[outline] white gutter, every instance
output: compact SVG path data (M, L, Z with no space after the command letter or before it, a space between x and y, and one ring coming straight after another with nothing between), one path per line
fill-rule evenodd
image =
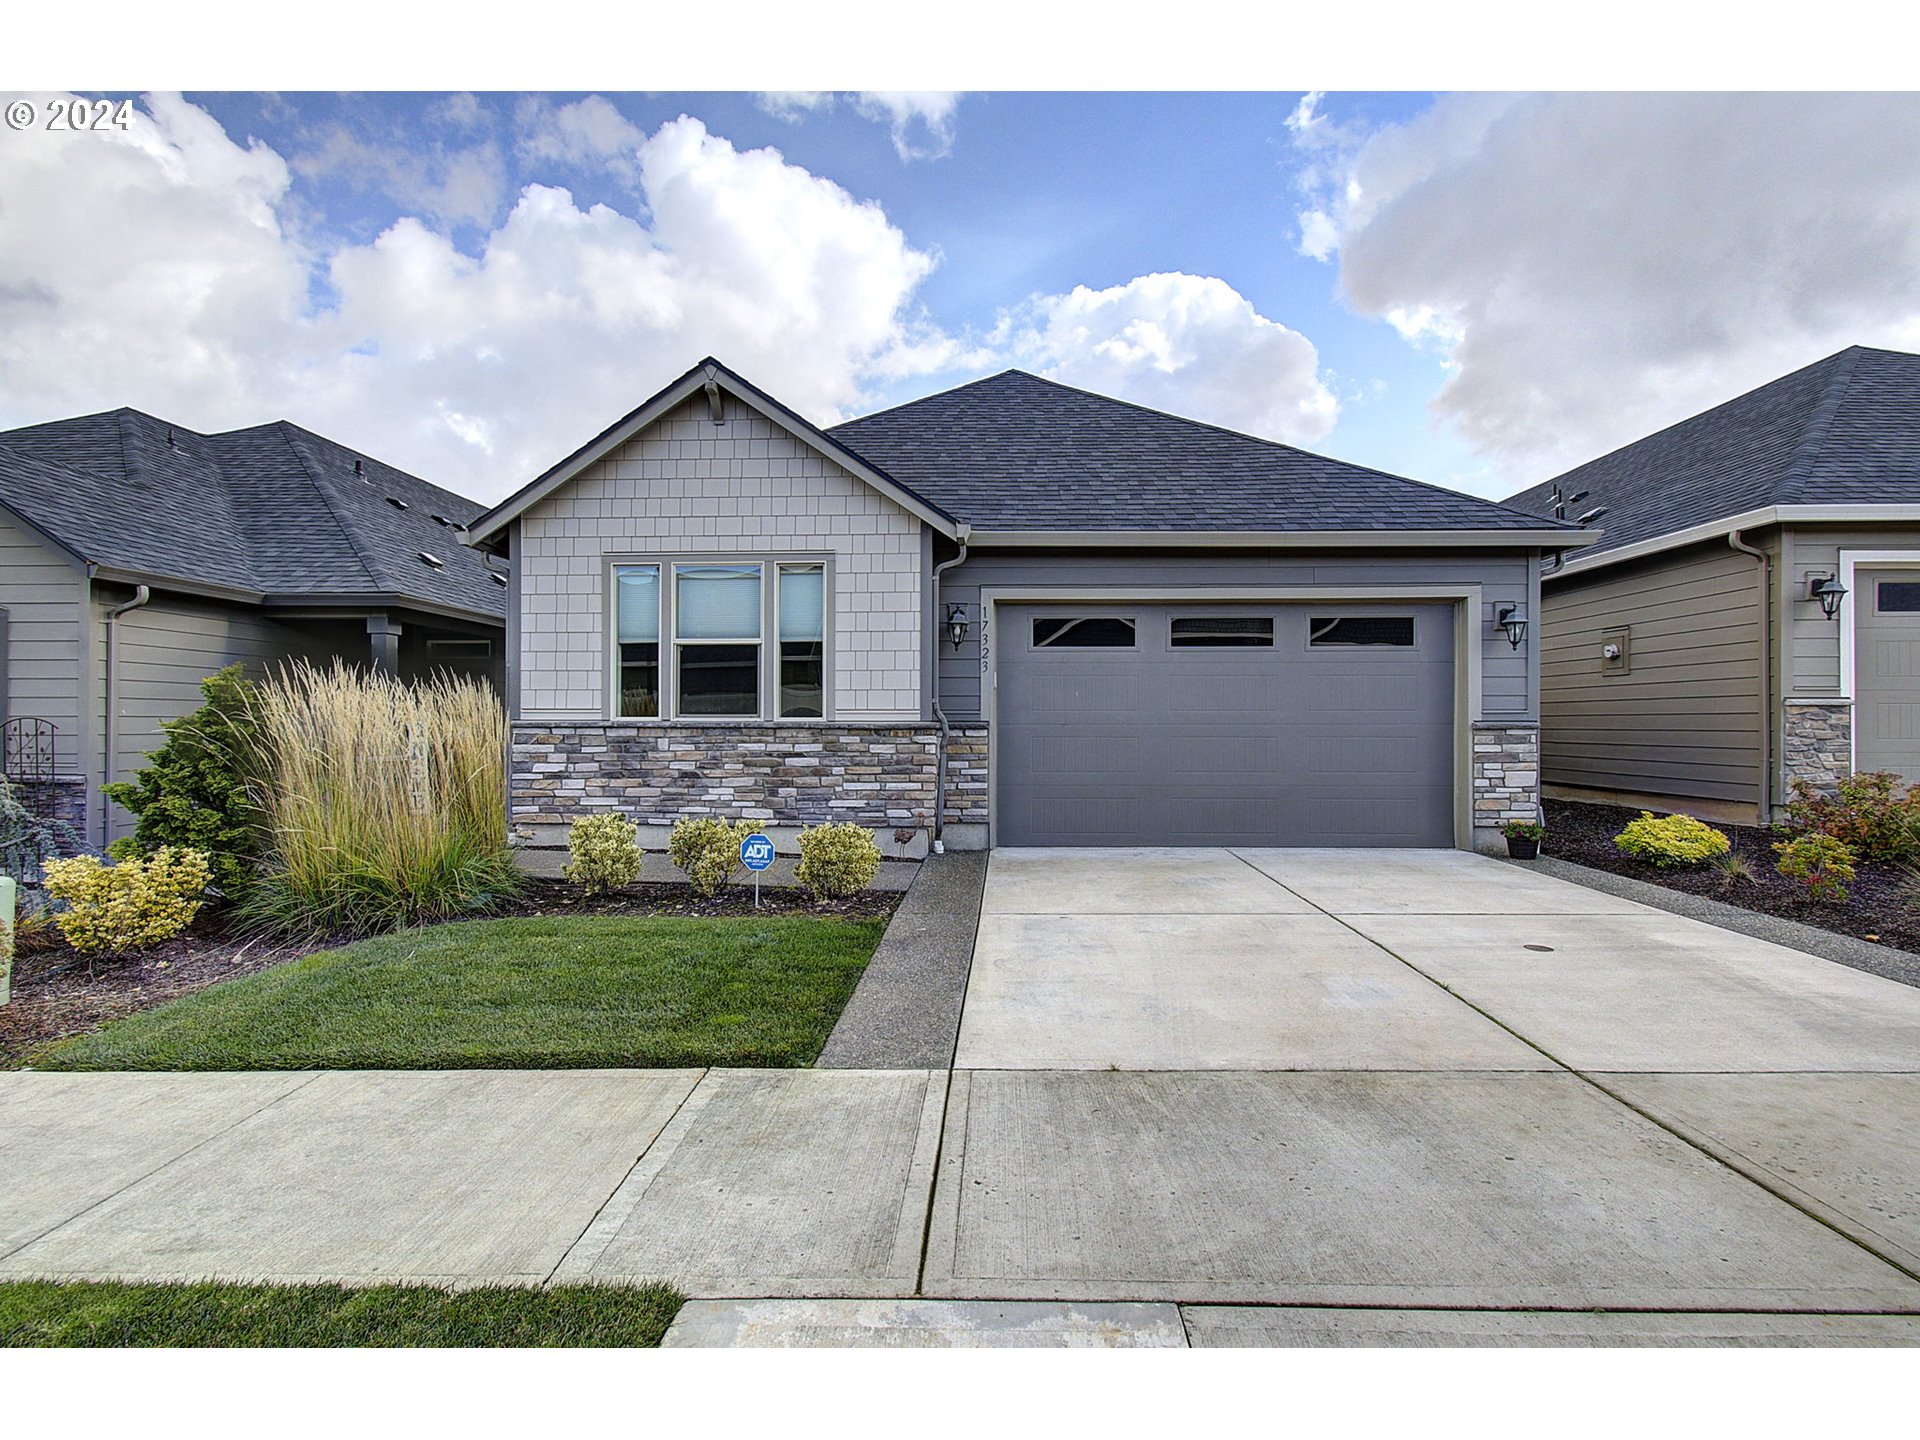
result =
M151 597L150 586L139 584L131 600L108 610L106 614L105 663L105 692L106 710L104 731L105 751L103 763L104 783L112 783L115 777L118 727L117 622L122 615L148 604ZM103 798L101 813L100 842L103 850L108 842L108 802Z
M1567 562L1548 577L1556 581L1568 576L1709 540L1717 540L1734 533L1782 523L1920 523L1920 505L1859 504L1855 505L1781 505L1746 511Z

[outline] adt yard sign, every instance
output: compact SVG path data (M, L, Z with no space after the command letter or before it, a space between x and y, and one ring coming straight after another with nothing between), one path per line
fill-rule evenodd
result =
M775 852L773 841L763 834L752 834L743 839L740 845L740 857L742 862L754 875L754 906L759 907L759 874L772 864Z

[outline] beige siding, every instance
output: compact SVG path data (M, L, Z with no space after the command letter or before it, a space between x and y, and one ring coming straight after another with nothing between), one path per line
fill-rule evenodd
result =
M1760 697L1760 586L1758 561L1732 551L1722 541L1548 585L1543 596L1542 708L1544 780L1549 786L1750 804L1758 803L1764 709ZM1601 651L1614 627L1626 627L1629 664L1625 673L1606 673Z
M545 719L603 719L608 713L606 670L609 648L605 588L609 557L808 554L830 557L831 710L835 719L855 720L919 719L923 708L921 642L922 522L771 421L729 396L722 425L714 425L704 397L676 409L520 517L516 561L519 607L518 695L521 715Z
M0 607L9 613L5 716L43 718L57 725L58 768L65 773L80 773L84 762L80 661L87 586L84 574L63 555L5 512L0 512Z
M1913 551L1920 560L1920 527L1891 525L1878 527L1852 526L1794 527L1789 534L1788 557L1782 578L1787 650L1788 696L1808 698L1840 696L1840 624L1825 617L1817 602L1803 600L1809 575L1837 573L1840 551ZM1849 596L1844 603L1852 607L1868 602L1864 596Z
M357 660L365 657L364 627L352 623L298 628L269 619L258 611L156 594L146 606L125 613L118 621L116 779L130 779L164 738L162 723L197 710L202 700L199 681L227 665L242 661L257 673L270 662L303 657L324 663L336 652ZM118 589L101 595L95 618L101 628L99 693L104 694L105 611L131 597ZM133 819L118 806L107 806L108 839L131 831Z

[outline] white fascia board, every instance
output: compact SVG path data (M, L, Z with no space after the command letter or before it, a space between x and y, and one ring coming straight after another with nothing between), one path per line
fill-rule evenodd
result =
M1704 541L1720 538L1737 531L1777 524L1848 523L1920 523L1920 505L1852 504L1848 505L1779 505L1743 512L1572 561L1542 578L1547 582Z
M512 521L712 383L726 393L787 431L837 466L849 472L947 538L956 537L955 522L827 436L799 415L740 382L723 366L698 366L528 485L459 530L461 540L471 547L482 544L505 529Z

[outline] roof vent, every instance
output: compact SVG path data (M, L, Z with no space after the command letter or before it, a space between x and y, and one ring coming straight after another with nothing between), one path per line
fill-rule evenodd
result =
M365 479L365 474L364 461L357 457L354 461L353 472L356 478L360 478Z
M431 553L422 551L418 553L420 559L429 566L436 569L443 568L443 562Z
M386 503L399 510L406 511L409 507L407 502L394 496L385 496Z
M507 576L498 572L490 571L489 573L492 580L503 588L507 587L509 583Z
M433 522L444 527L451 527L454 523L445 516L436 513L431 515Z

